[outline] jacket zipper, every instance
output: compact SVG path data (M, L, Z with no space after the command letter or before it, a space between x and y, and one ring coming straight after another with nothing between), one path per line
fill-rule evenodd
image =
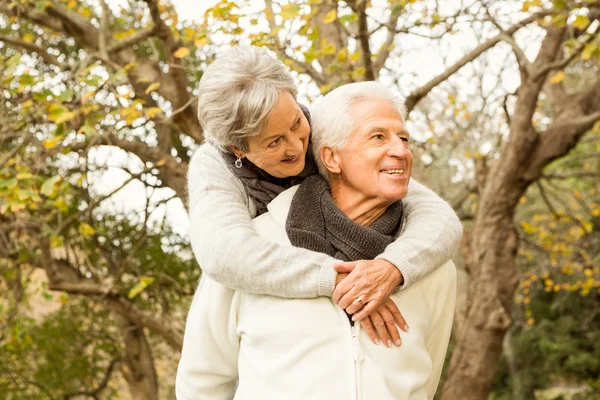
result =
M354 384L354 394L353 398L356 400L361 400L362 397L360 381L360 367L359 363L363 361L364 357L359 340L359 333L360 331L356 324L352 325L349 320L347 314L341 309L337 307L344 322L349 327L351 343L352 364Z
M363 361L364 357L360 344L358 336L359 336L359 330L355 324L351 326L352 339L353 355L354 363L355 385L355 398L358 400L362 400L361 375L361 371L359 363Z

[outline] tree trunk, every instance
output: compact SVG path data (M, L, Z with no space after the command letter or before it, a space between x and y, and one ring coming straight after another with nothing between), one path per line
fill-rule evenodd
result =
M152 352L142 328L119 316L116 316L121 330L125 346L125 356L121 367L121 371L129 387L132 400L158 400L158 382L153 359Z

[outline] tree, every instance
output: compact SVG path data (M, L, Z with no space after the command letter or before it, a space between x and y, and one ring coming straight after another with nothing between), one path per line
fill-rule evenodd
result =
M12 224L29 220L28 202L44 203L46 199L38 193L71 192L71 200L54 205L54 218L70 218L62 230L44 220L51 230L26 227L33 240L28 247L50 265L39 265L48 273L49 288L96 299L142 332L151 331L175 348L180 344L180 335L152 315L161 301L138 304L124 294L137 284L153 288L133 260L111 266L111 250L94 239L102 229L89 215L105 215L95 208L105 199L77 180L98 166L89 157L98 147L111 146L134 156L140 168L131 174L133 180L142 180L147 188L168 189L185 204L185 177L190 154L204 137L195 115L194 87L221 44L243 42L268 47L296 73L310 100L344 83L379 78L403 94L412 120L445 126L457 125L457 135L450 138L433 135L419 144L427 158L447 145L470 155L431 158L439 163L468 158L467 169L450 177L462 180L461 190L453 194L453 202L468 221L463 255L470 278L468 300L457 321L456 344L442 393L443 398L484 399L490 393L499 363L503 339L511 324L515 290L519 277L514 260L520 243L513 218L527 187L540 181L548 164L570 152L587 132L594 136L594 125L600 118L600 81L597 74L599 1L525 1L518 4L520 21L505 10L514 11L515 2L460 2L444 8L438 2L421 0L391 0L381 7L364 1L315 0L282 4L267 0L265 10L256 12L249 2L222 1L207 12L202 23L181 22L172 5L155 0L130 1L127 8L112 11L104 1L2 1L0 10L5 19L0 34L4 62L2 68L8 112L18 129L3 132L8 160L15 159L14 149L50 162L52 168L30 168L34 180L16 179L17 165L33 163L27 155L5 167L1 213ZM496 99L475 91L477 101L459 100L456 88L466 84L457 77L497 48L512 50L511 64L517 68L521 83L513 94L499 84ZM419 39L426 46L439 46L445 38L468 29L477 34L477 44L458 55L451 54L443 69L420 83L404 74L401 66L413 62L404 46ZM52 241L65 243L73 240L63 234L64 229L77 231L75 254L91 254L103 263L93 268L77 263L51 262ZM498 128L475 146L467 142L476 130L486 130L485 120L493 120ZM524 48L520 32L528 29L540 34L531 41L540 44L536 52ZM435 120L447 110L453 110L442 125ZM109 244L117 233L109 229L104 236ZM146 219L131 222L145 232ZM67 159L84 171L64 168ZM579 84L565 85L576 76L584 77ZM182 285L186 278L168 274ZM431 119L430 111L443 108ZM20 264L8 256L13 268ZM167 304L181 303L174 297ZM132 271L139 281L129 279Z

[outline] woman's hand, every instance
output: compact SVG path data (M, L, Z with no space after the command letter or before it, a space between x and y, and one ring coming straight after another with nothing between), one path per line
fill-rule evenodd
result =
M374 311L379 309L382 304L387 300L399 284L403 283L403 277L398 268L386 260L377 259L375 260L361 260L353 262L347 262L334 266L339 275L344 274L348 274L348 276L336 285L335 289L332 296L333 301L337 303L350 314L355 314L352 319L355 321L363 320L367 315L371 315Z
M363 328L372 341L378 345L380 339L387 347L391 347L393 342L398 348L402 343L397 326L406 332L409 331L405 321L393 300L387 299L381 307L366 318L361 320L360 323Z

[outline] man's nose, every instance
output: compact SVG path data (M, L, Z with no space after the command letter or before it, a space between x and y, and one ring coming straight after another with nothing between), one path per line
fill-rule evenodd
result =
M402 158L407 156L408 150L408 143L400 137L395 136L390 143L390 147L388 151L388 155L395 157Z

